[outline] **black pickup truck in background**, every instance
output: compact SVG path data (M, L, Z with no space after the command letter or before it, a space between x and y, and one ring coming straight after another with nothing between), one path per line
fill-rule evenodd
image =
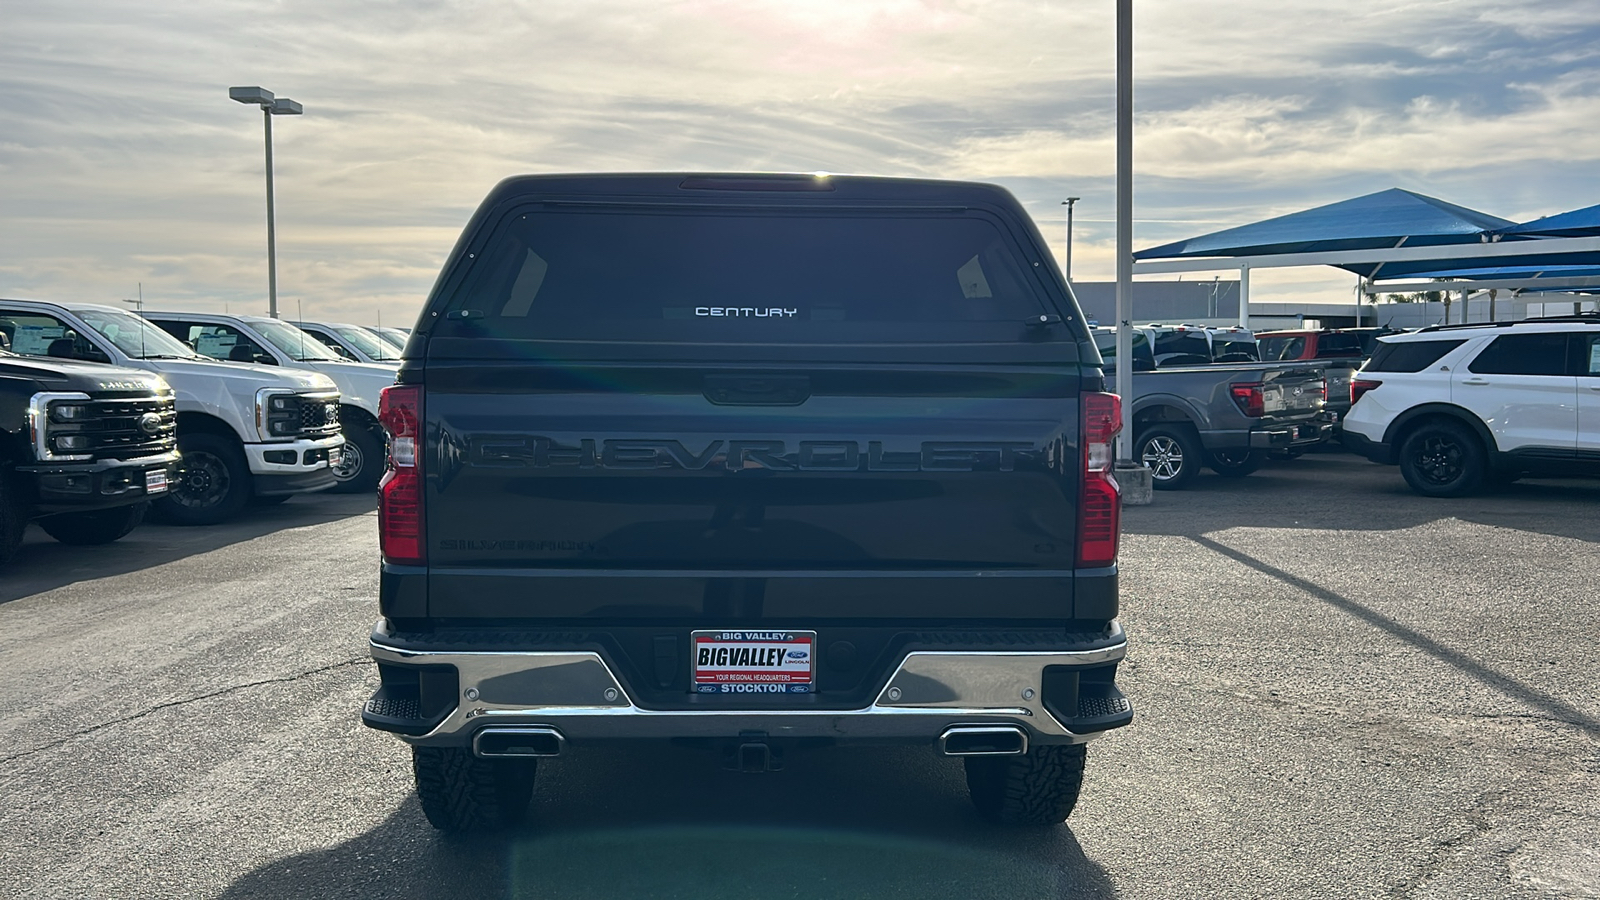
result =
M177 463L174 394L161 378L141 371L62 359L21 357L0 349L0 565L14 554L31 519L53 537L68 544L98 544L118 540L141 523L150 498L167 491Z
M1118 498L1110 446L1121 417L1080 311L1030 218L1007 191L981 184L853 177L706 175L521 176L499 184L469 223L429 298L380 413L391 440L390 468L380 485L381 617L370 639L381 684L362 712L365 723L409 741L422 809L438 829L462 830L511 824L525 814L538 759L581 754L608 741L699 742L744 771L767 771L793 746L908 743L964 760L973 803L999 823L1060 823L1077 802L1088 740L1133 718L1114 680L1127 643L1117 619Z

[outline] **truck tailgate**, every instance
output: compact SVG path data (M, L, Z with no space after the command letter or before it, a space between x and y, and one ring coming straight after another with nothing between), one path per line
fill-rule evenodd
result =
M1075 618L1073 580L1080 460L1077 368L1071 367L851 364L762 366L653 363L460 362L435 359L427 368L427 615L447 619L769 619L961 619L1057 621Z

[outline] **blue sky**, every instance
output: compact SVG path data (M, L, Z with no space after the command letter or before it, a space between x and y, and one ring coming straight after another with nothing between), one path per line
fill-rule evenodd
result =
M604 170L814 170L996 181L1014 190L1061 252L1062 198L1078 195L1073 272L1080 280L1112 278L1114 163L1113 0L682 2L256 2L12 3L0 39L0 295L116 302L139 289L153 307L264 311L266 290L261 114L227 99L229 85L260 85L306 104L305 117L276 119L280 303L323 319L394 323L412 319L467 215L495 181L513 173ZM1398 185L1518 221L1600 202L1600 6L1590 2L1210 2L1137 0L1135 247L1145 247ZM1350 299L1354 276L1307 269L1255 274L1253 299Z

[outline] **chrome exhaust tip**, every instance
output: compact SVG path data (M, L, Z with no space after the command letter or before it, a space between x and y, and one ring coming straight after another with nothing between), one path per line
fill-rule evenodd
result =
M948 756L1001 756L1026 754L1028 747L1027 733L1018 726L994 725L957 725L947 729L939 736L938 747L941 754Z
M533 726L497 726L483 728L476 732L473 738L473 751L476 756L484 758L502 758L555 757L561 755L565 747L565 739L559 730L551 727Z

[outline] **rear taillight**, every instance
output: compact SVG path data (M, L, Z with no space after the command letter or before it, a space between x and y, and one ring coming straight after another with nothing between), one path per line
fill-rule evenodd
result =
M1251 417L1260 417L1264 415L1264 384L1259 383L1240 383L1230 385L1230 393L1234 401L1244 415Z
M1381 386L1381 381L1362 379L1353 379L1350 383L1350 401L1352 405L1361 398L1364 394Z
M380 546L383 557L390 562L419 565L426 561L423 518L423 472L421 460L422 387L415 385L395 385L382 389L379 405L379 418L389 437L388 469L379 484L379 514Z
M1120 518L1120 489L1113 475L1114 449L1113 440L1122 427L1121 400L1117 395L1105 393L1088 393L1083 396L1082 433L1084 472L1080 498L1077 561L1079 567L1100 567L1114 564L1117 556Z

